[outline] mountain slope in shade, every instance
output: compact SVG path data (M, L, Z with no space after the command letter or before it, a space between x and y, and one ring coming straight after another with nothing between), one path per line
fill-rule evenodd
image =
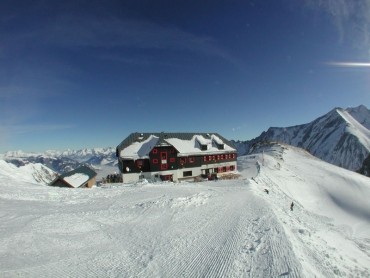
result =
M252 150L254 145L260 142L271 141L281 142L306 149L312 154L330 163L352 170L359 170L362 166L370 151L370 112L364 105L358 107L345 109L336 108L325 115L307 124L300 125L282 128L276 127L272 127L258 137L252 140L244 142L233 142L241 155L249 153Z

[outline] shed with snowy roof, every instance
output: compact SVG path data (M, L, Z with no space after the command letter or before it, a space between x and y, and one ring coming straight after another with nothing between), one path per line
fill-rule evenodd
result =
M65 187L76 188L90 188L96 183L96 179L97 173L93 170L90 168L86 166L80 166L74 170L63 174L56 178L50 185L51 186Z
M236 171L237 151L228 140L216 133L136 133L131 134L116 147L116 155L118 159L118 165L122 175L124 183L136 182L142 178L149 179L156 179L178 181L184 179L193 179L200 176L205 177L212 175L221 175Z

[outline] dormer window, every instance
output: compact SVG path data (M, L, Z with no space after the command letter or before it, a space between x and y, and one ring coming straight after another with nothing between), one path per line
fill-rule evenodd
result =
M201 144L200 147L202 151L206 151L207 149L207 145L205 145Z

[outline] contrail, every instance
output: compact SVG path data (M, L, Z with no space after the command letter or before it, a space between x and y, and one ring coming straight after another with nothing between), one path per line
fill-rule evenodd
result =
M334 66L345 67L370 67L370 63L360 62L330 62L326 63L326 64Z

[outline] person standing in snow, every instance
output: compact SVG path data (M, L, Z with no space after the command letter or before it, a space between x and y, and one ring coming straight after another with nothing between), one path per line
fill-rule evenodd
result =
M291 211L293 211L294 203L292 202L290 206Z

